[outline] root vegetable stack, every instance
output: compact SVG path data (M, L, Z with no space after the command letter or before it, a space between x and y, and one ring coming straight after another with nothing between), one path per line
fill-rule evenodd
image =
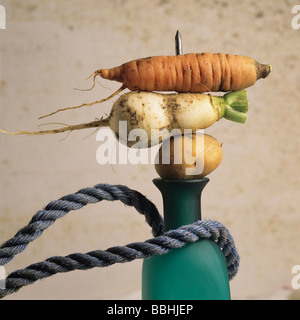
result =
M107 98L89 103L85 103L78 106L61 109L39 118L47 117L61 111L89 106L109 100L125 89L133 91L124 94L114 103L110 114L107 118L77 125L72 125L50 130L8 132L0 129L0 132L16 135L36 135L58 133L88 128L108 126L115 132L117 138L119 138L118 125L120 121L128 121L128 131L135 129L144 129L148 135L148 140L141 147L149 147L153 144L151 140L151 129L158 129L157 132L169 132L173 129L178 129L182 132L186 129L204 129L212 125L217 121L222 118L242 123L246 122L248 107L247 95L244 89L253 85L257 80L267 77L272 69L270 65L261 64L249 57L241 55L202 53L173 56L158 56L139 59L128 62L120 66L110 69L99 69L89 77L93 77L93 85L91 89L95 86L95 80L97 76L123 83L117 91ZM207 92L219 92L233 91L221 97L202 93ZM155 93L152 91L175 91L177 94L169 94ZM162 140L166 139L169 135L158 133L162 135ZM210 144L213 139L205 139L205 143ZM174 174L164 176L164 178L174 178ZM209 156L207 160L213 161L214 157ZM205 147L206 152L211 152L209 147ZM204 168L202 176L208 171ZM162 168L157 167L160 174ZM218 149L218 160L220 158Z

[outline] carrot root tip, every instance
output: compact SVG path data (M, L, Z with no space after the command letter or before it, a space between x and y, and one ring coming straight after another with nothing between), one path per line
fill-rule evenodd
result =
M257 73L257 79L265 78L270 74L272 70L272 67L273 66L264 64L256 63Z

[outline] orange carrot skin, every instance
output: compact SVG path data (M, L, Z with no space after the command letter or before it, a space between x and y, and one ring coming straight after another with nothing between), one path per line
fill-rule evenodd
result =
M137 90L146 91L163 91L192 92L194 93L224 91L222 92L241 90L254 85L257 80L261 78L265 78L270 72L272 68L268 65L264 65L259 63L252 58L245 56L219 53L215 54L209 53L192 53L188 54L175 56L155 56L135 60L125 63L120 66L110 69L101 69L95 72L105 79L114 80L123 83L123 86L133 91Z

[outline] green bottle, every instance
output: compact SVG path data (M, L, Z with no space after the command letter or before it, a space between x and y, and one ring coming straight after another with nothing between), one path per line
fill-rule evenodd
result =
M188 243L184 247L172 250L168 253L163 255L156 255L143 260L142 279L142 300L230 300L230 291L228 275L225 259L220 247L213 240L201 239L194 243ZM162 193L164 208L165 231L176 229L181 226L193 223L201 218L201 194L209 179L205 178L194 180L164 180L159 178L152 181Z

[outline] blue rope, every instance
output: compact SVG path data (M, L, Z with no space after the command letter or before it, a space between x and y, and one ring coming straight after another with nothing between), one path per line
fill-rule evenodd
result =
M43 209L37 212L26 226L19 230L14 237L4 242L0 247L0 266L7 264L16 255L25 250L29 243L36 239L59 218L65 216L69 211L77 210L90 203L95 203L105 200L112 201L119 200L126 205L134 207L137 211L145 216L146 221L151 227L154 238L141 242L136 242L123 246L117 246L104 250L97 250L86 253L74 253L67 256L55 256L13 272L6 278L6 289L0 289L0 299L17 291L22 287L31 284L40 279L46 278L58 273L67 272L75 270L86 270L96 267L105 267L117 263L123 263L138 259L144 259L156 254L165 254L175 248L180 248L190 242L194 242L201 238L211 239L219 245L225 257L230 281L236 275L239 265L239 256L232 237L229 232L220 222L208 220L200 220L194 223L164 233L164 222L155 205L142 194L125 186L119 185L98 184L93 188L86 188L51 202Z
M144 214L147 222L152 228L152 232L154 236L161 235L164 231L164 224L163 220L154 204L147 199L147 198L137 191L132 190L125 186L119 185L98 184L93 188L84 188L75 193L63 197L58 200L50 202L45 208L37 212L32 218L28 225L19 230L15 236L3 243L0 247L0 266L7 264L15 255L22 252L26 248L28 244L36 239L50 226L59 218L61 218L67 214L70 210L77 210L88 204L95 203L105 200L111 201L118 200L129 206L133 206L139 213Z

